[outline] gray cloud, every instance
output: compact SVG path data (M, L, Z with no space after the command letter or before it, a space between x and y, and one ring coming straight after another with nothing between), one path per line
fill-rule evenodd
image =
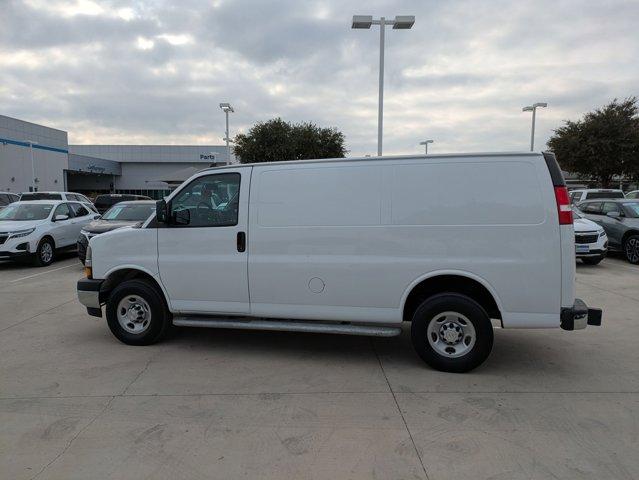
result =
M354 14L416 14L417 21L412 31L388 31L386 45L385 154L419 151L419 140L434 137L433 151L510 150L527 148L530 118L520 108L533 101L549 101L550 107L539 114L537 145L542 145L562 120L578 116L617 97L639 94L639 38L635 32L639 6L636 2L556 1L527 2L491 1L368 2L364 8L355 0L264 2L260 0L214 1L101 1L94 10L75 15L64 0L6 0L0 20L0 113L68 130L71 142L122 143L222 143L223 116L216 105L221 101L233 101L232 130L247 130L254 122L278 116L294 121L311 121L343 130L353 155L376 152L378 30L350 30L350 17Z

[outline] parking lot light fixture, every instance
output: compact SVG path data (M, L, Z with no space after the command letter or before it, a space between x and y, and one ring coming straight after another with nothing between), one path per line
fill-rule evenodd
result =
M385 25L392 25L394 29L400 29L404 30L411 29L415 22L415 16L395 16L395 20L390 20L383 17L376 19L369 15L354 15L352 19L352 29L369 29L374 25L380 25L380 48L379 71L378 130L378 142L377 155L381 157L382 153L383 121L383 93L384 71L384 49Z
M230 142L229 133L229 113L234 112L234 110L230 103L224 102L219 104L220 108L225 112L226 120L225 139L228 159L229 165L231 162Z
M523 112L532 111L532 116L531 139L531 144L530 151L534 150L535 123L536 119L536 108L544 108L549 105L545 102L537 102L532 105L521 108Z
M424 145L425 149L425 153L427 156L428 152L428 144L433 143L435 142L431 139L430 139L428 140L427 140L420 142L420 145Z

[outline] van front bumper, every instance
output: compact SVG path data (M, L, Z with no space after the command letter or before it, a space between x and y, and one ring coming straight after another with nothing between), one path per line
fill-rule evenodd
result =
M568 331L583 329L588 325L595 326L601 326L602 316L602 309L590 308L580 299L576 299L572 307L562 308L561 315L561 328Z
M95 279L88 279L84 278L77 281L77 293L79 302L87 308L87 313L93 316L101 317L102 315L100 299L100 290L103 280Z

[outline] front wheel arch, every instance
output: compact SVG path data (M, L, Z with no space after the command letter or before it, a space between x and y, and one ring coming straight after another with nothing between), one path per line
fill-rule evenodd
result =
M168 299L166 293L156 278L145 271L133 268L124 268L113 271L106 276L105 280L102 284L100 290L100 303L103 303L107 301L111 292L121 283L128 280L137 279L144 280L150 283L157 291L163 300L166 308L170 311Z

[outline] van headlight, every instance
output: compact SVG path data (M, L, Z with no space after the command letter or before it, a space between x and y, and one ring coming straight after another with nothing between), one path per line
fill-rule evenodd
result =
M29 235L35 231L35 227L33 228L20 230L12 232L9 232L10 237L13 238L18 238L25 237Z

